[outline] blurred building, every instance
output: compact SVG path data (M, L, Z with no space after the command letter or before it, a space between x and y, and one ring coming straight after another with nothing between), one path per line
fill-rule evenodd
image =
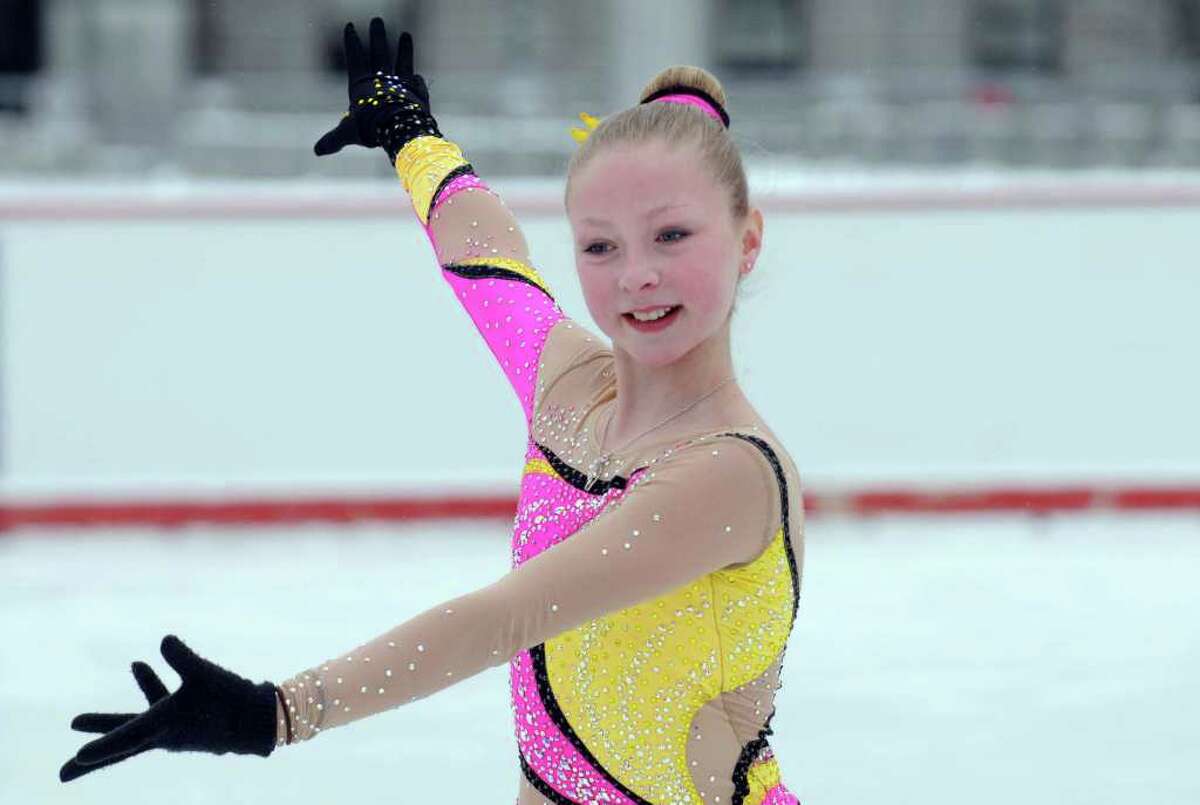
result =
M825 161L937 164L1200 166L1200 0L740 0L607 0L600 2L540 0L0 0L0 172L113 173L160 171L239 176L374 173L387 170L382 162L359 157L317 161L310 144L335 122L345 104L340 35L343 22L384 15L394 35L405 28L415 33L417 69L427 76L441 126L493 173L559 173L574 146L567 132L581 110L602 115L634 103L643 83L671 63L694 63L713 70L727 86L736 134L749 157L767 154Z

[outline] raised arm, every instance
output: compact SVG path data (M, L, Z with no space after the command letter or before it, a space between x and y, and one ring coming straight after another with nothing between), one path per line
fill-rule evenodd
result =
M350 108L338 126L323 136L314 149L318 155L334 153L349 144L383 147L410 197L413 208L433 247L443 275L488 346L520 402L527 424L531 422L538 379L584 347L591 335L565 318L543 278L530 262L527 245L515 217L476 174L458 146L443 135L430 111L429 93L423 77L413 71L413 42L408 32L401 34L395 64L391 62L384 24L378 17L371 21L369 56L350 23L344 33L349 85Z
M738 438L724 437L695 442L659 461L652 470L635 473L623 496L576 534L535 556L489 586L434 606L370 641L297 674L280 685L289 710L280 709L277 740L281 744L309 739L321 732L423 698L493 666L502 665L518 653L588 621L654 599L721 568L750 561L765 549L779 523L778 490L772 471L758 449Z
M484 340L520 402L527 425L532 418L537 382L552 374L590 341L598 344L596 337L564 315L545 279L531 263L527 244L516 218L500 198L474 172L457 145L444 137L422 136L404 145L394 165L441 267L442 275Z

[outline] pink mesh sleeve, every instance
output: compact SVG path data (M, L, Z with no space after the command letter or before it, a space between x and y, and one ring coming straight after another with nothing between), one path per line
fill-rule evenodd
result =
M463 174L447 182L434 201L425 230L442 269L443 277L483 338L520 403L527 427L532 419L537 386L543 364L558 365L564 356L577 352L590 335L584 327L559 327L551 345L547 341L554 326L566 318L547 283L530 261L528 247L516 219L497 194L473 174Z

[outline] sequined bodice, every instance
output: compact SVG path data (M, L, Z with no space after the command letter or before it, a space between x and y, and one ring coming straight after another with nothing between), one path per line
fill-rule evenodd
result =
M718 802L761 803L780 778L767 738L784 650L798 603L799 577L788 531L780 521L765 550L750 562L716 570L646 602L591 619L515 657L510 664L514 708L527 785L522 803L549 801L548 793L565 794L570 802ZM597 452L597 410L612 403L611 356L599 343L576 364L562 369L557 388L567 387L568 399L551 392L535 410L513 538L513 566L532 559L621 503L623 496L671 450L622 463L634 466L628 476L606 475L589 492L578 468L589 466ZM764 439L750 432L742 435L769 456L784 495L787 481L773 450ZM713 440L716 434L705 434L671 444L674 449ZM596 559L603 562L608 550L631 551L629 541L617 541ZM545 779L559 780L551 793ZM651 512L648 527L660 516Z

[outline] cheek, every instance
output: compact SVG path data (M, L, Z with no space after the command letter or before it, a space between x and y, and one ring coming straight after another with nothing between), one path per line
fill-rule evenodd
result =
M685 299L689 300L694 307L702 311L721 311L727 302L727 298L730 294L731 282L719 265L705 265L701 267L693 266L693 270L680 274L678 287Z
M586 268L577 268L577 274L582 292L588 307L594 318L599 318L601 313L609 308L614 292L611 283L605 281L599 272Z

